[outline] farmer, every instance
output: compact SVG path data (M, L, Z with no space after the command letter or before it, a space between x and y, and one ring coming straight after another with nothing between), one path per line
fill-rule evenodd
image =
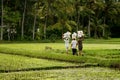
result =
M83 47L82 41L84 40L84 36L83 31L78 31L78 43L77 41L78 45L78 55L83 55L82 51Z
M71 34L68 30L65 34L64 32L62 39L63 37L65 44L66 52L68 55L69 44L70 36Z
M76 46L77 48L77 42L75 38L73 38L71 43L72 53L73 55L77 54L77 51Z

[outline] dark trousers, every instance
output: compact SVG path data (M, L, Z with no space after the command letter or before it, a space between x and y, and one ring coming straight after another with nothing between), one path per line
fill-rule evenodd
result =
M77 49L72 49L73 56L74 55L77 53Z

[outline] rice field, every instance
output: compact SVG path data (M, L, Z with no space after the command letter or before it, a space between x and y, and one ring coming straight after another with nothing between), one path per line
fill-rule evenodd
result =
M27 71L21 72L5 73L0 73L0 80L120 80L120 71L118 71L107 68L94 67L94 68L92 67L88 67L90 68L80 68L64 69L58 69L50 70L34 71Z
M40 59L27 57L15 55L4 54L0 54L0 71L3 72L9 72L14 71L12 72L17 71L23 71L27 70L25 71L30 70L37 70L41 69L50 68L59 67L57 68L62 67L72 66L76 66L79 64L70 63L66 62L62 62L50 60L44 59Z
M84 56L73 56L72 53L71 48L69 48L69 54L66 54L65 50L64 43L13 43L15 42L9 43L1 43L0 46L0 80L120 80L120 43L119 41L120 39L114 39L112 40L102 41L100 40L91 40L83 42L83 50ZM50 49L48 49L45 47L50 47Z

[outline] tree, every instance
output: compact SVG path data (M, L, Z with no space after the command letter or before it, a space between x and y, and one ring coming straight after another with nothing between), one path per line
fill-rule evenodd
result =
M72 31L72 27L73 29L75 26L75 29L77 25L75 21L71 19L67 18L70 17L71 17L71 16L74 12L72 4L69 4L71 3L66 0L62 0L64 1L59 1L55 2L59 5L56 6L56 11L55 15L57 18L57 22L56 23L52 25L52 29L56 29L61 30L62 33L66 31ZM60 7L63 6L63 8Z
M86 8L87 6L88 19L88 29L87 27L88 35L89 39L91 36L91 18L94 13L95 15L95 13L92 7L93 7L93 5L95 1L93 0L89 0L88 2L87 0Z
M81 29L83 29L85 33L87 33L89 37L93 37L94 35L102 37L107 35L106 31L107 32L113 32L113 33L111 34L116 34L114 33L113 28L114 29L118 30L120 25L120 21L119 17L120 11L120 0L4 0L4 16L0 15L1 21L1 26L3 25L2 20L4 23L4 25L9 25L9 29L10 28L14 26L16 28L17 32L17 39L19 40L25 38L23 39L29 40L36 39L35 36L37 28L39 28L40 31L39 32L42 40L50 37L50 33L51 34L59 35L56 37L61 37L61 35L60 34L67 31L67 30L71 31L75 31ZM2 26L1 29L1 35L4 35L3 38L6 39L7 35L6 28L4 28L4 34L2 32ZM2 2L1 4L1 11L2 9ZM54 32L56 31L56 28L58 33ZM119 36L119 33L117 33L117 36ZM37 8L38 4L40 6ZM4 18L4 22L3 20Z
M35 37L35 32L36 20L37 12L39 4L39 2L38 0L36 5L35 3L35 10L34 14L35 12L34 16L34 20L33 31L33 41Z
M116 22L117 19L117 14L119 16L119 10L120 10L120 7L118 6L119 4L118 2L116 3L116 1L113 0L105 0L105 2L104 2L104 7L103 10L101 10L103 12L103 15L102 15L104 19L103 20L104 21L104 26L107 25L109 26L109 30L111 28L113 23ZM103 34L103 36L106 36L106 34ZM105 28L102 28L105 29ZM110 23L112 23L110 24ZM118 4L117 3L118 3ZM119 21L119 20L118 20ZM104 30L105 31L105 30ZM105 33L105 32L104 32Z
M51 12L52 4L52 2L53 4L55 0L45 0L43 1L42 2L42 8L41 6L42 10L42 12L43 16L42 14L44 21L44 31L43 29L44 35L44 39L46 39L46 31L48 24L49 26L48 22L49 16L53 15L51 14L52 10Z

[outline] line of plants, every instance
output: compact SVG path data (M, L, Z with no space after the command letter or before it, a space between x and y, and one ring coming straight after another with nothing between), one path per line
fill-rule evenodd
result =
M109 59L119 59L120 57L120 49L98 49L96 50L87 50L83 51L88 54L87 55L91 56L104 58Z
M40 59L27 57L23 56L14 55L6 54L1 54L0 52L0 73L7 72L11 72L26 71L41 70L55 69L59 68L57 69L65 68L80 67L84 66L80 64L79 64L64 62L55 61L51 60ZM87 65L89 65L88 63Z
M55 60L64 61L71 62L82 63L89 62L94 61L92 62L96 61L97 58L92 58L85 56L75 56L67 54L62 54L56 53L52 51L47 50L49 51L47 51L41 52L29 50L19 49L16 50L7 48L0 47L0 52L6 54L20 55L29 57L38 58L48 59Z
M102 49L100 50L85 50L85 52L86 52L88 56L92 56L93 58L93 56L100 59L98 62L99 66L106 67L116 68L120 69L120 49Z
M99 44L97 43L102 44L120 44L120 38L116 38L106 39L94 39L90 38L92 39L84 39L84 43L96 43Z
M114 59L108 58L106 59L105 57L99 56L100 54L104 54L104 52L102 52L103 50L99 51L101 50L96 51L98 50L95 51L94 49L91 53L88 49L88 52L87 50L85 51L86 55L84 56L75 56L71 55L63 54L56 53L52 51L47 51L41 52L29 50L29 51L24 49L20 50L22 49L12 49L1 47L0 48L0 52L3 53L18 55L26 56L30 57L41 58L55 60L64 61L78 63L91 63L91 65L94 63L98 65L98 66L107 67L119 68L120 70L120 65L119 67L120 63L119 64L120 60L118 57L117 59L113 58ZM113 53L114 54L118 54L119 56L119 49L118 52L114 52L115 50L112 51L111 49L112 53L111 51L111 57ZM96 52L96 55L90 56L88 56L94 52ZM105 51L106 51L105 55L102 56L104 56L108 55L109 51L104 50ZM88 55L86 54L88 53ZM98 54L98 57L97 55Z
M26 71L20 72L4 73L0 73L0 80L119 80L120 78L120 71L107 68L93 67L95 68L91 67L88 67L90 68L78 68L60 69L50 70L34 71Z
M98 39L91 38L87 39L83 39L85 40L82 42L87 43L91 44L89 43L94 44L92 43L96 44L95 43L99 44L97 43L102 44L120 44L120 38L116 38L104 39ZM38 40L34 41L36 40L32 41L33 40L29 41L0 41L0 44L4 44L7 43L5 44L12 43L51 43L51 40L45 39L47 40ZM63 43L63 40L62 39L58 39L57 41L56 39L54 43Z

